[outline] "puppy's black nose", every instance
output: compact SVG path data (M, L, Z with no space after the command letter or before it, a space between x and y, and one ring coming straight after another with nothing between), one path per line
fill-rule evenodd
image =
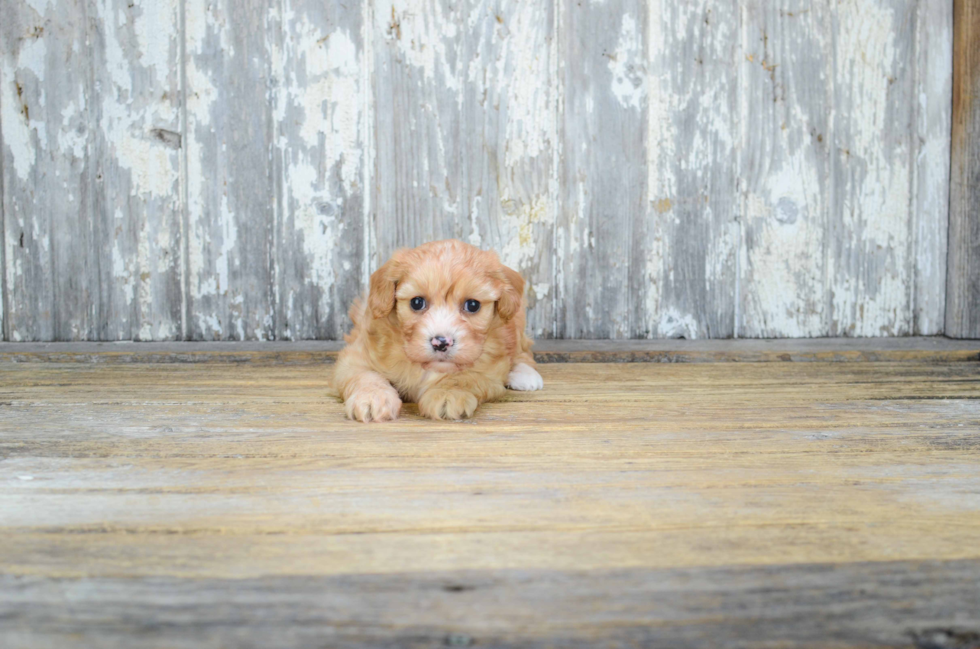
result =
M449 347L453 345L453 340L447 338L443 336L434 336L430 341L432 346L435 351L442 352L446 351Z

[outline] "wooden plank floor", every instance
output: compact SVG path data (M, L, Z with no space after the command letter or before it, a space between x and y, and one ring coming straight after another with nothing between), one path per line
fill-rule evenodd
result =
M909 362L651 364L566 363L541 365L545 391L512 394L463 423L433 423L408 404L399 422L367 426L346 421L328 388L329 366L209 363L179 364L7 363L0 365L0 647L351 647L356 646L663 647L980 647L980 362Z

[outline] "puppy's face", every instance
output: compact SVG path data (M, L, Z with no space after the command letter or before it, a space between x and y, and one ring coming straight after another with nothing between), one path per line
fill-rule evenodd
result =
M412 250L397 252L388 263L373 274L369 302L374 318L385 317L400 331L405 356L426 369L441 372L455 372L470 366L481 357L488 332L514 316L521 303L524 282L517 273L501 265L496 255L456 241L431 243Z

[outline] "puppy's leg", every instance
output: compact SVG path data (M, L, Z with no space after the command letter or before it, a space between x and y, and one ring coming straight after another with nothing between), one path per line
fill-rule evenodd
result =
M466 371L447 375L425 391L418 400L419 413L429 418L455 420L471 417L480 403L497 399L505 393L505 387L500 379L495 379L482 373L473 371Z
M346 384L343 393L345 412L348 418L364 422L376 422L393 420L398 417L402 403L398 393L384 377L374 371L365 371L352 377Z
M513 367L508 376L507 385L510 389L520 391L534 391L543 389L543 379L534 367L526 363L518 362Z
M345 412L348 418L364 422L393 420L397 418L402 402L397 392L382 375L372 370L365 360L366 353L361 344L354 343L345 348L341 353L335 366L332 382L344 400Z

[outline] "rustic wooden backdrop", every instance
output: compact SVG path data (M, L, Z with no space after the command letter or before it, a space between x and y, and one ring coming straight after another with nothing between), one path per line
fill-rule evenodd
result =
M530 328L540 337L876 336L944 332L950 157L953 0L276 0L0 0L0 148L2 152L2 329L5 340L338 339L347 325L346 309L372 269L396 247L452 236L495 249L529 280Z

